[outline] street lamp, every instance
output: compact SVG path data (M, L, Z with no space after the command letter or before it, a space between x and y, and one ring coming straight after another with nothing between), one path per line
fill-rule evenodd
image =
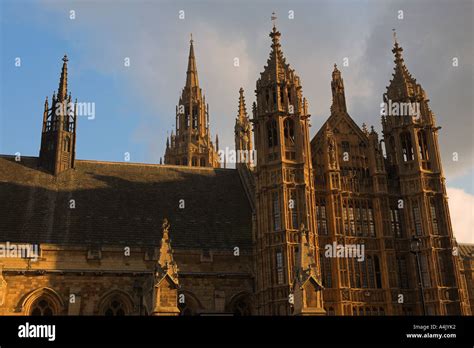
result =
M410 250L415 256L417 267L417 271L419 283L420 292L422 304L423 311L423 315L426 316L425 298L424 296L423 283L419 258L419 256L421 245L421 239L413 235L410 242Z

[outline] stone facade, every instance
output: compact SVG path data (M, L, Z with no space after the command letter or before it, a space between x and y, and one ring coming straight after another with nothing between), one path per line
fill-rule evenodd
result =
M67 94L67 56L64 60L58 93L51 106L45 101L40 158L0 156L0 276L0 315L200 315L211 314L258 315L471 315L474 301L472 246L457 245L451 226L438 143L438 128L424 91L406 68L397 39L394 44L395 69L383 101L388 105L382 117L383 136L356 124L347 111L342 73L335 65L332 75L332 113L313 139L309 138L310 114L299 77L286 61L280 43L280 33L274 25L270 35L272 41L269 59L257 82L251 118L247 115L243 88L240 92L235 131L236 150L258 152L257 164L244 160L233 169L220 169L217 136L214 147L209 132L209 108L199 86L194 47L191 39L186 82L176 112L176 130L166 142L165 165L122 163L75 160L76 113L56 113L56 101L72 100ZM401 109L391 107L406 104L417 107Z

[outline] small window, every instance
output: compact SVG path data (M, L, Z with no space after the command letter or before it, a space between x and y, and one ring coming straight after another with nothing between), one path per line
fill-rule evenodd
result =
M31 314L33 316L52 316L54 312L52 303L51 303L45 298L41 297L34 303L32 307Z
M400 134L400 138L402 150L402 155L404 163L405 162L414 160L413 146L412 145L411 137L410 133L406 132Z
M284 129L285 145L288 146L294 146L295 144L295 140L294 123L292 119L288 118L286 118L284 122Z
M271 120L267 122L267 129L268 145L271 149L272 148L278 145L278 138L277 129L277 125L275 120Z
M124 306L122 302L117 299L113 299L109 304L105 310L104 314L107 316L124 316L125 314Z
M283 284L284 282L283 263L283 256L281 251L277 251L276 254L276 259L277 277L277 283L279 284Z
M417 203L415 201L413 208L413 218L415 226L415 232L417 236L421 236L422 234L422 227L421 214L420 209Z
M281 229L280 207L278 192L273 192L272 195L272 207L273 223L273 227L274 231L277 231Z

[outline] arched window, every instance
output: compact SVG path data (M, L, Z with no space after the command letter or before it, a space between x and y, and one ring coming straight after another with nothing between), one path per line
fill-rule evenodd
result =
M182 160L182 165L188 166L186 165L188 165L188 161L186 157L183 157Z
M285 145L289 146L293 146L295 145L295 141L294 124L293 120L287 117L284 121L284 129Z
M198 309L202 307L201 306L197 298L195 298L193 294L187 291L183 291L185 292L179 293L178 299L183 299L183 301L179 300L178 301L178 307L180 310L180 315L183 316L190 316L197 315L198 313Z
M64 303L58 293L52 289L48 288L40 288L33 291L21 302L20 306L23 310L25 315L40 316L45 316L58 315L63 314Z
M101 302L99 309L99 314L107 316L121 316L130 315L133 310L133 305L131 300L127 294L117 290L112 292L104 298Z
M115 299L111 301L110 302L108 306L105 310L104 314L107 316L124 316L125 314L124 304L120 301L116 299Z
M400 138L402 150L403 161L405 162L414 160L414 155L410 132L404 132L400 134Z
M54 315L54 305L50 300L43 296L42 296L35 301L31 307L31 315L34 316L50 316Z
M197 166L198 164L197 158L195 157L193 157L192 160L192 166Z
M418 132L418 143L419 147L420 157L422 160L427 160L429 159L428 154L427 142L426 137L426 133L422 130Z
M180 163L179 159L176 159L175 164L177 165L181 164Z
M252 315L251 304L251 300L249 295L245 293L237 295L230 301L226 309L227 312L231 312L235 316L248 316Z
M268 145L271 149L272 148L278 145L277 125L275 120L271 120L267 122L267 129Z
M193 110L192 123L192 127L193 129L197 129L198 118L197 111L198 110Z
M205 158L201 158L200 161L200 165L201 167L205 167L206 166L206 162Z

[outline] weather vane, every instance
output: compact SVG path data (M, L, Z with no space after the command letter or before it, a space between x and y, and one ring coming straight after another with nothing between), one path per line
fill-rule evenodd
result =
M273 23L274 28L275 26L275 22L277 18L275 11L273 11L272 14L271 19Z

